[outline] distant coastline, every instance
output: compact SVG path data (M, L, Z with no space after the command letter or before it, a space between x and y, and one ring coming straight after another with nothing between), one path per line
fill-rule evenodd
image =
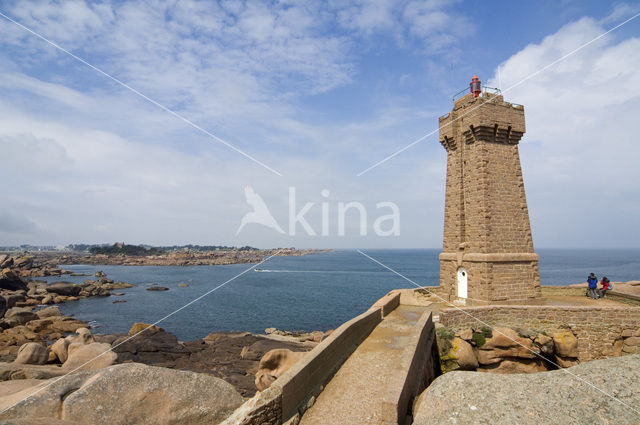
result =
M143 255L81 253L69 251L51 251L25 252L18 255L31 258L30 271L22 274L32 277L47 276L69 274L59 266L84 264L91 265L157 266L183 266L206 265L223 265L259 262L270 256L299 256L332 251L331 249L308 249L280 248L278 249L237 249L194 251L173 251Z

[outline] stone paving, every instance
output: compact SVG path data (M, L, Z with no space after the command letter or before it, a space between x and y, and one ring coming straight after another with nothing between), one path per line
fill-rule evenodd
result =
M391 374L395 370L394 365L398 362L416 322L429 307L400 305L381 322L340 368L309 410L303 415L300 425L337 424L381 424L380 406Z

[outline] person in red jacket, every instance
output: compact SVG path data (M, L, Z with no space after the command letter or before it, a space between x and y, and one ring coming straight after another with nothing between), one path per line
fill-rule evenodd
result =
M600 283L601 287L599 290L599 294L600 298L604 298L606 294L606 292L612 289L612 285L607 277L603 277Z

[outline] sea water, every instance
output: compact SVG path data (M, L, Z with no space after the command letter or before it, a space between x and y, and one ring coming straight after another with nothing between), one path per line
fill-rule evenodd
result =
M126 295L84 299L59 305L63 313L91 323L96 333L126 333L134 322L152 323L163 319L159 325L183 340L201 338L211 332L236 330L262 332L268 327L289 330L323 330L332 329L366 310L376 300L392 289L437 285L439 280L438 249L414 250L364 250L367 254L402 275L398 275L367 258L356 251L344 250L294 257L274 257L259 265L241 264L218 266L141 266L75 265L63 267L74 272L92 274L101 269L110 279L136 284L134 288L115 290ZM588 274L593 271L599 277L606 275L612 281L640 280L640 250L541 250L540 271L542 285L563 285L585 281ZM47 279L49 283L60 280L80 283L91 277L64 277ZM167 287L169 291L146 291L151 284ZM120 298L126 303L112 303ZM188 287L178 287L179 283L186 283Z

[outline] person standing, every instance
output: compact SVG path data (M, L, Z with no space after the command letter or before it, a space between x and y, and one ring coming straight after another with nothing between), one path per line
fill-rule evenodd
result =
M597 292L596 294L597 284L598 283L597 278L594 273L590 273L587 280L590 296L593 300L598 298Z

